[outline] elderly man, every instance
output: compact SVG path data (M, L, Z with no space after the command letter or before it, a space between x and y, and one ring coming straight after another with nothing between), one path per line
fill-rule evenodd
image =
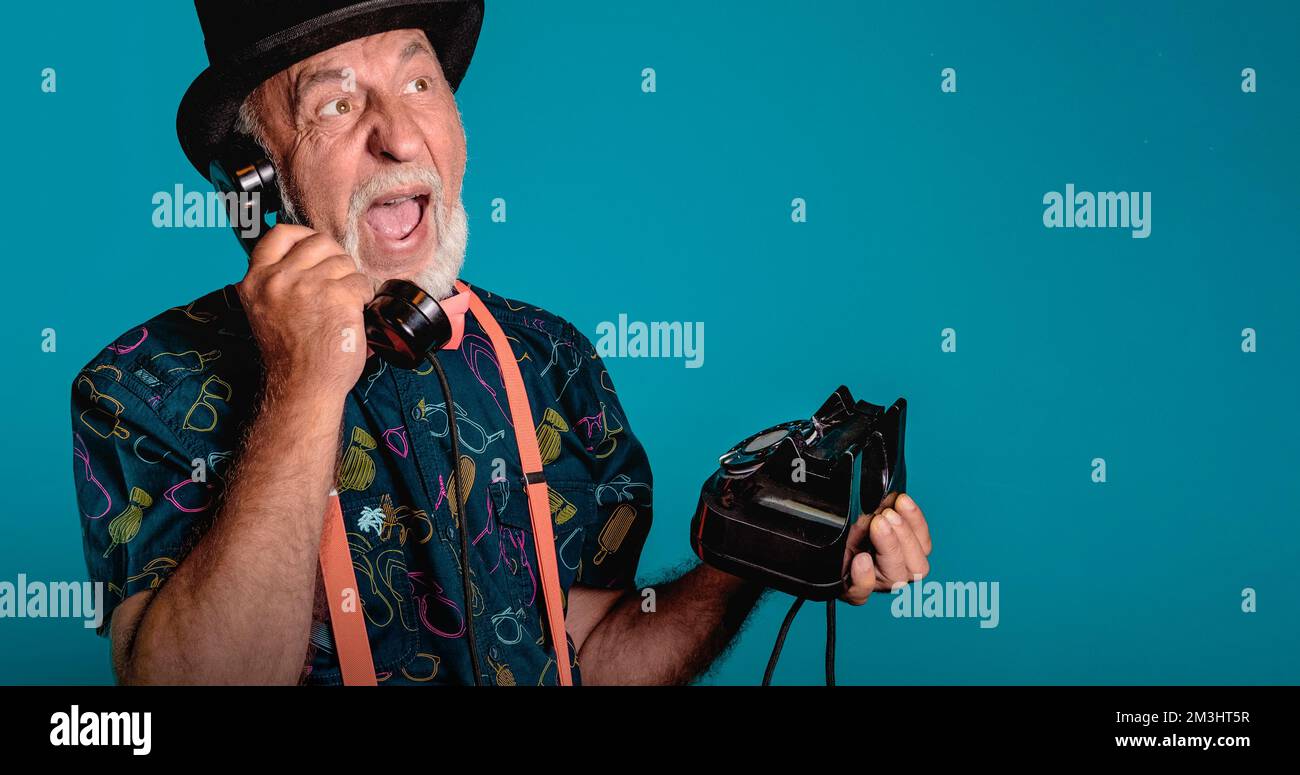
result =
M468 236L461 194L467 144L453 94L468 66L482 21L483 2L414 1L259 3L198 1L211 65L186 93L177 118L181 145L201 173L231 145L255 141L279 174L283 221L255 245L242 281L165 312L118 338L78 374L73 389L74 468L91 578L107 583L113 662L120 681L130 683L341 683L353 673L379 683L684 683L699 675L725 649L762 593L762 588L704 565L657 585L657 610L644 613L634 578L651 519L651 468L589 339L564 320L539 308L457 283ZM436 299L474 296L454 339L434 356L455 398L449 403L432 368L398 369L339 334L364 330L363 312L381 281L410 280ZM877 551L853 558L849 603L926 572L930 541L925 519L911 498L899 496L896 506L863 525ZM344 654L348 620L360 627L362 657ZM346 579L339 601L331 597L330 573ZM537 522L537 492L549 514Z

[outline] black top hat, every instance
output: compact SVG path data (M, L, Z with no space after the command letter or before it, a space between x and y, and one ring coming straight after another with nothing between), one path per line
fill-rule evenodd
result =
M197 170L206 177L209 163L216 158L234 128L242 102L260 83L299 61L347 41L382 32L408 28L425 30L452 90L456 90L468 68L483 21L484 0L300 0L272 2L261 0L195 0L210 65L196 78L183 97L177 113L177 132L183 151Z

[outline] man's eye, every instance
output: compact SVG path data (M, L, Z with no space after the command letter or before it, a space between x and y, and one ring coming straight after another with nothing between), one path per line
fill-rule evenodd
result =
M349 100L345 99L330 100L321 110L321 116L338 116L348 113L352 110L352 106Z
M407 85L406 90L409 93L424 92L430 90L431 86L429 79L422 77L411 80Z

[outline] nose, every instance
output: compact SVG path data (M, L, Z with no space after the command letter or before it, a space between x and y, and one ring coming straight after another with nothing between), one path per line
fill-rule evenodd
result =
M380 160L402 163L415 161L424 147L424 141L418 125L399 100L384 96L372 97L371 114L374 121L368 139L368 149L371 154Z

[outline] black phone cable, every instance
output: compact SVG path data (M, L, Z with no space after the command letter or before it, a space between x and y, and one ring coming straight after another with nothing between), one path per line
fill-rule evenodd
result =
M468 516L461 504L467 502L460 499L461 478L458 473L461 450L451 389L443 368L434 353L430 352L427 358L436 374L444 397L449 426L452 454L449 477L451 484L448 494L449 502L457 505L459 513L460 570L465 604L465 616L468 645L475 685L482 685L480 663L474 626L472 590L469 568Z
M788 611L779 630L778 635L765 672L762 685L769 686L791 625L805 599L799 596Z
M836 599L827 600L826 621L826 661L825 665L826 677L826 683L828 687L835 686L835 659L836 637L836 615L837 603Z
M798 612L806 599L799 596L793 603L785 616L781 626L764 674L762 686L770 686L781 653L790 628ZM826 686L835 686L836 610L837 601L833 599L826 602L826 633L825 676Z

